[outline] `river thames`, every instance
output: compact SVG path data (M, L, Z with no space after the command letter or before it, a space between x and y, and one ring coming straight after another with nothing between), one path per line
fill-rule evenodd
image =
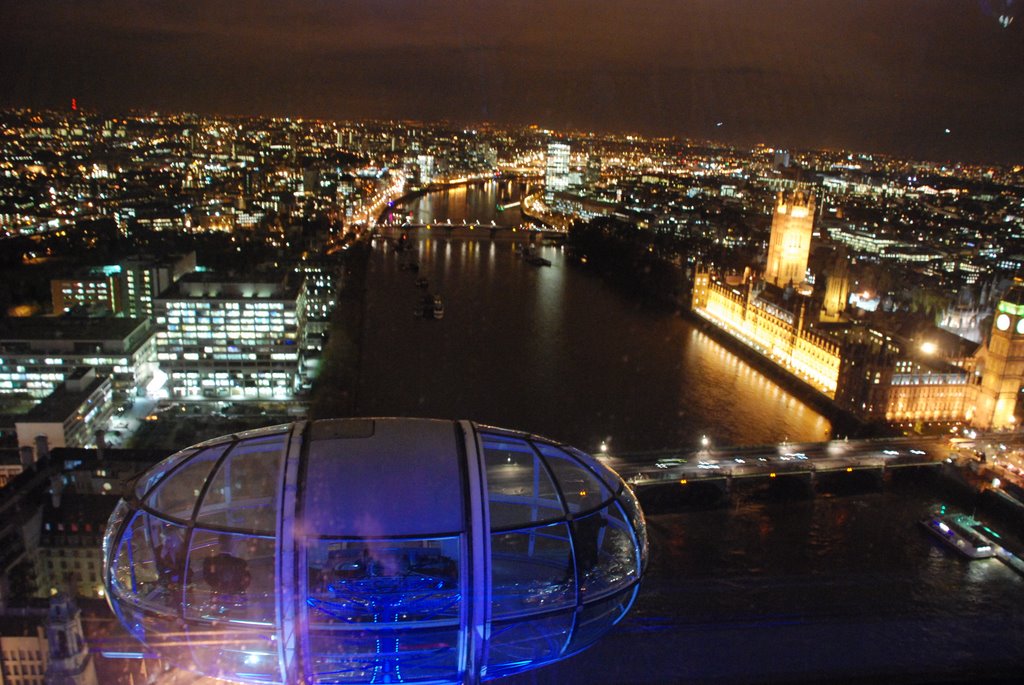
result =
M514 253L512 240L489 240L487 230L459 231L454 239L442 238L443 229L420 229L415 256L419 273L401 269L408 256L383 247L374 252L369 268L363 364L357 395L358 412L366 415L401 414L470 419L532 431L593 450L603 441L619 452L693 445L705 434L716 444L758 444L792 440L823 440L830 434L831 422L681 318L618 293L598 277L570 265L558 247L540 247L538 253L552 262L552 267L533 267ZM517 209L496 212L496 204L518 199L517 187L492 183L480 188L458 188L417 199L400 213L421 224L442 218L518 225L522 220ZM413 285L418 275L427 278L429 292L442 294L446 313L442 322L412 316L424 291Z
M652 560L633 611L591 650L547 668L501 681L511 684L727 683L770 682L941 682L1014 681L1024 663L1024 579L995 560L962 562L931 541L916 522L941 497L968 509L974 503L943 492L939 480L915 471L885 484L809 497L778 497L768 488L753 487L724 504L661 509L649 516ZM825 417L677 315L624 296L595 275L568 263L558 247L538 248L551 267L530 266L514 253L511 240L490 240L486 227L448 239L436 227L413 236L418 273L401 267L411 258L379 244L370 257L360 378L356 393L357 414L463 418L535 432L594 451L603 440L617 453L670 447L695 448L703 434L719 446L827 439L832 426ZM494 184L427 194L394 211L421 224L447 219L516 225L523 221L516 210L496 211L496 204L518 200L518 186ZM442 321L419 317L424 290L442 295L445 311ZM427 289L416 287L417 276L427 278Z

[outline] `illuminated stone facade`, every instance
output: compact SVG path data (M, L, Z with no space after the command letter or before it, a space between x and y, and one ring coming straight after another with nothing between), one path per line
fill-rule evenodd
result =
M1012 428L1016 425L1015 411L1018 397L1024 382L1024 285L1018 280L1003 297L997 306L983 371L974 424L981 428Z
M813 228L815 205L813 194L805 195L798 191L791 194L779 193L775 205L764 280L782 288L790 284L798 285L805 280Z
M838 345L805 328L806 306L801 306L797 314L756 296L751 283L739 289L713 281L707 271L697 271L694 290L693 311L746 345L774 362L784 369L831 399L835 399L841 359Z
M1011 428L1017 423L1014 414L1017 398L1024 384L1024 284L1015 285L999 305L989 344L983 347L964 341L969 353L922 350L919 344L862 324L839 325L830 337L807 329L807 300L796 296L788 309L760 296L754 282L735 287L716 281L707 271L697 270L691 307L694 313L835 402L837 406L866 420L916 424L965 422L979 428Z

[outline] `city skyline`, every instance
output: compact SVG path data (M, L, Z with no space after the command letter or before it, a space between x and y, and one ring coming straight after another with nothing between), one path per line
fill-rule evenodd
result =
M346 119L385 118L532 124L555 129L624 131L796 148L842 148L936 160L1015 162L1024 157L1016 113L1024 109L1024 47L1011 3L942 2L686 3L647 2L624 7L569 2L498 4L441 2L427 6L402 0L390 3L346 3L345 8L314 3L204 3L203 9L158 3L143 7L110 2L78 6L58 3L0 4L8 36L0 50L6 70L0 105L67 108L74 97L82 108L104 111L148 109L235 115L268 115Z

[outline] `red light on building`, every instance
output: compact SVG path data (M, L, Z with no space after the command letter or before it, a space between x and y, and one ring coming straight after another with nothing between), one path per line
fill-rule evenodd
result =
M77 98L72 98L71 101L71 107L72 111L77 111Z

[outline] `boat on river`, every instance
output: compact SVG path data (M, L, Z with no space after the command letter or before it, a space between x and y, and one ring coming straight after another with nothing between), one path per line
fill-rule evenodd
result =
M922 520L921 524L948 547L969 559L989 558L995 556L1002 549L992 538L998 536L986 526L969 515L955 512L944 506L935 508L928 517Z

